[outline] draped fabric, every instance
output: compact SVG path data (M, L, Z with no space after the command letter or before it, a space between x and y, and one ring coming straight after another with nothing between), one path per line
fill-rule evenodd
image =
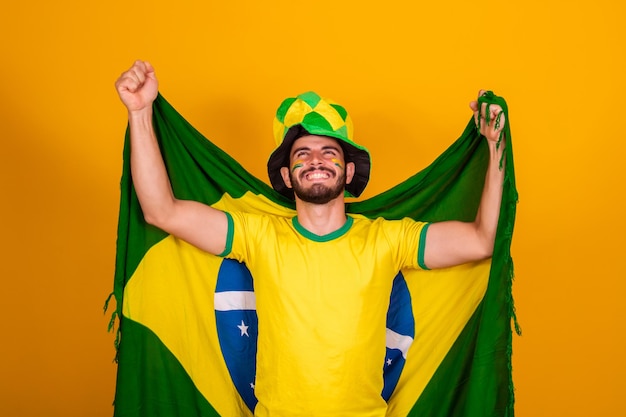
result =
M117 345L118 370L115 403L115 416L252 416L256 403L254 383L257 325L253 278L243 263L212 256L145 223L130 177L129 136L126 132L113 297L117 302L111 325L119 318ZM388 402L388 416L513 416L513 390L511 372L511 322L515 315L511 293L513 266L510 251L517 199L509 118L506 113L505 177L503 198L493 259L434 271L402 270L395 276L387 319L387 353L379 362L384 374L383 398ZM252 175L192 127L159 95L154 104L153 124L176 198L198 200L216 208L294 217L294 204ZM420 221L474 220L483 187L489 152L472 119L460 137L427 168L389 190L367 200L347 203L347 211L355 216L394 218L410 217ZM504 100L490 94L481 100L501 105L508 114Z

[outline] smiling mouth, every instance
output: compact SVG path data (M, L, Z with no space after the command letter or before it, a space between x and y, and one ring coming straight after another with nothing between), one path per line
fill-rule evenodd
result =
M305 174L304 177L308 180L329 179L331 176L329 172L317 170Z
M314 168L302 173L301 176L302 179L310 181L323 180L329 179L335 176L335 173L328 169L321 167L317 167L319 168Z

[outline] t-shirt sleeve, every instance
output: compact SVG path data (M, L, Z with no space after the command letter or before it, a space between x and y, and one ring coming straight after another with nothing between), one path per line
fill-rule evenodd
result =
M218 256L236 260L240 262L249 262L254 259L254 248L259 247L257 242L268 230L268 224L267 217L248 213L238 212L225 212L228 220L228 226L225 250Z
M389 226L387 232L387 236L391 245L395 248L396 261L398 262L400 269L407 268L428 270L424 260L426 236L430 223L415 221L409 218L405 218L401 220L388 222Z

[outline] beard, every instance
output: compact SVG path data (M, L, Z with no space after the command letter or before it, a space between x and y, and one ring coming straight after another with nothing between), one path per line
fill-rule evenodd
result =
M305 202L315 204L325 204L336 198L343 193L346 185L346 180L345 171L342 171L334 185L330 187L319 183L314 184L308 189L303 188L298 180L290 172L290 178L294 193L299 199ZM302 173L303 177L307 173Z

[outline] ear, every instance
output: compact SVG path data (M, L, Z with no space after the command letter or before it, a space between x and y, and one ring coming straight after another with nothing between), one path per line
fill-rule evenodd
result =
M289 168L285 167L281 167L280 169L280 173L284 182L288 188L292 188L292 186L289 173Z
M352 181L355 171L355 164L352 162L348 162L346 165L346 173L345 171L346 177L346 184L352 183L350 182Z

